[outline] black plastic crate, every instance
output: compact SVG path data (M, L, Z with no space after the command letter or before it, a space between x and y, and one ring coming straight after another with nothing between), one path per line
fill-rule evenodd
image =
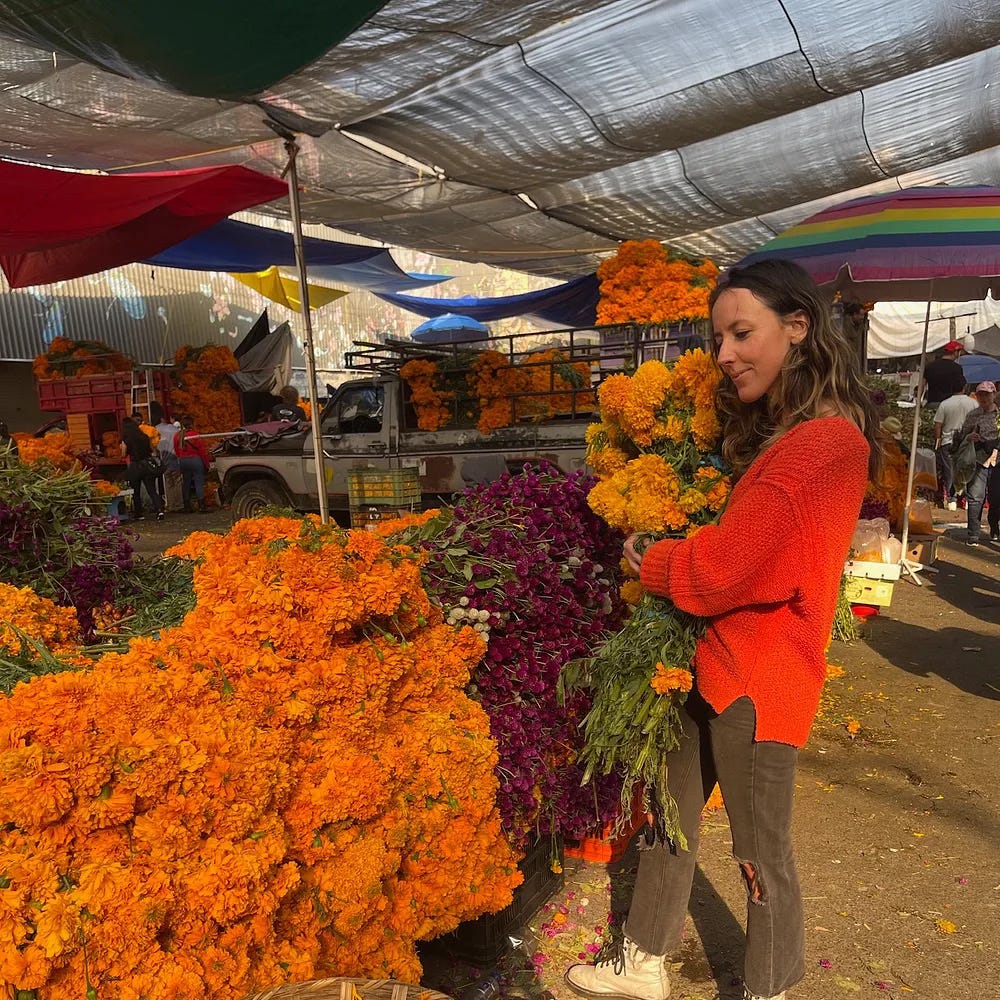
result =
M456 930L426 943L429 948L480 967L493 966L510 948L509 935L522 928L563 883L564 874L552 872L553 856L558 857L561 870L563 858L561 837L554 842L550 836L543 836L529 849L519 867L524 876L522 884L514 890L512 903L503 910L460 924Z

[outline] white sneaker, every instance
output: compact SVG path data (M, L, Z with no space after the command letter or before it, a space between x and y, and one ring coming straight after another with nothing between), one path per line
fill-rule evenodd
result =
M957 502L952 500L946 504L948 511L955 511L957 508Z
M641 951L635 943L625 937L624 946L624 963L617 972L613 959L594 965L572 965L565 974L564 980L571 990L578 995L599 1000L668 1000L670 993L669 979L664 962L664 956L654 956Z

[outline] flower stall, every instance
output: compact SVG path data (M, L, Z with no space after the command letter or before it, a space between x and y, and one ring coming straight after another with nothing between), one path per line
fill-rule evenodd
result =
M347 533L307 520L264 518L239 523L228 535L192 537L179 552L195 557L195 605L180 624L99 659L90 670L37 677L0 702L0 979L21 997L238 998L271 984L335 974L420 979L414 944L507 903L517 882L516 856L501 833L494 768L498 760L486 713L464 691L485 644L475 628L448 626L420 583L420 554L365 531Z

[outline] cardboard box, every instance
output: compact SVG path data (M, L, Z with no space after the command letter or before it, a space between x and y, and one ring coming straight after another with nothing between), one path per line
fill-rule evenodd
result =
M862 577L848 576L845 580L845 594L849 603L872 605L880 607L887 607L891 604L894 582L885 580L875 580Z
M931 566L937 561L937 550L940 534L933 535L910 535L908 541L908 548L906 556L909 561Z

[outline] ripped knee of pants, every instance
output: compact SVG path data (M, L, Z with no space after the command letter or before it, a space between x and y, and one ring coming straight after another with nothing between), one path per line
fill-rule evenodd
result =
M746 861L739 861L739 865L745 881L748 897L750 901L758 905L763 905L767 902L765 887L759 870L754 863Z

